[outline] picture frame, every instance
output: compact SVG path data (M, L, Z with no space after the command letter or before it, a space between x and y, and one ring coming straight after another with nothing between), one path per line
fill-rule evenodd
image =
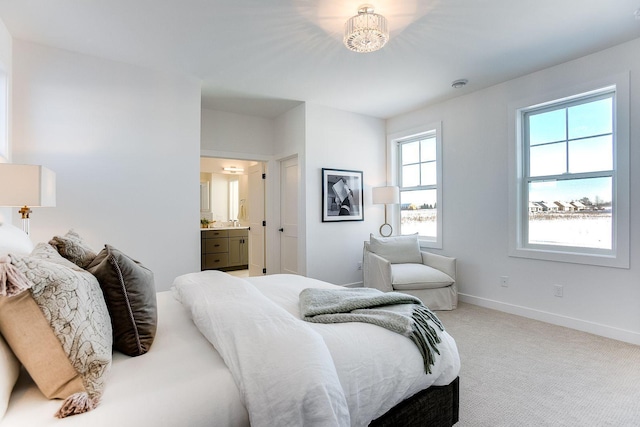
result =
M364 221L363 184L363 171L322 168L322 222L360 221Z

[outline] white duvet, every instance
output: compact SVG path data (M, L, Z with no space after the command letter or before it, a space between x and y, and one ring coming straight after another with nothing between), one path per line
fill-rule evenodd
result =
M275 275L241 279L216 271L206 271L179 276L174 283L174 294L190 311L195 324L220 353L232 374L248 411L252 426L297 425L314 426L365 426L403 400L432 385L447 385L458 376L460 364L455 342L445 331L441 335L440 353L429 375L425 374L422 357L418 349L410 339L377 326L363 323L313 324L300 320L298 297L301 290L310 287L331 288L335 285L295 275Z

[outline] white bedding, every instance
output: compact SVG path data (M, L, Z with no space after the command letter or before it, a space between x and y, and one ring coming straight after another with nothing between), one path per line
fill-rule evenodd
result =
M344 395L329 353L321 337L306 324L296 319L280 307L274 304L250 283L218 271L205 271L178 277L174 282L177 297L191 312L194 323L220 353L234 378L248 411L252 427L289 426L349 426L349 412Z
M196 328L182 305L168 292L157 293L158 310L158 327L155 340L149 352L142 356L131 357L115 352L112 366L101 404L95 409L84 414L57 420L54 416L60 405L60 401L46 399L27 375L22 375L13 391L6 416L0 420L0 427L65 427L69 426L88 427L139 427L143 426L166 427L184 426L195 427L222 426L227 427L249 427L249 418L231 374L218 353Z
M116 352L101 404L92 411L60 420L53 416L59 407L60 401L46 399L27 375L22 375L12 393L6 416L0 420L0 427L49 426L136 427L140 426L171 427L182 425L193 427L217 426L224 427L249 427L249 417L234 379L221 356L194 325L187 310L168 292L161 292L157 294L158 308L158 329L152 348L146 355L132 358ZM417 391L430 385L447 385L458 375L459 364L455 342L444 333L441 354L431 375L424 376L421 357L411 340L381 328L366 324L346 324L332 325L306 324L321 335L329 351L348 406L352 425L365 425ZM326 283L298 277L273 275L246 279L268 299L298 318L297 296L303 286L332 287ZM379 339L386 340L389 345L377 345ZM387 396L382 404L378 392ZM264 349L259 349L257 354L264 355Z
M320 401L320 408L332 408L321 424L365 426L403 400L432 385L447 385L459 374L459 357L454 340L445 332L441 335L440 353L429 376L425 374L422 357L416 346L406 337L373 325L361 323L350 323L329 325L306 323L299 319L298 296L301 290L308 287L332 288L337 286L295 275L276 275L239 279L217 271L209 271L182 276L176 280L182 302L190 306L196 323L214 344L229 366L247 406L252 425L262 422L266 425L308 425L311 420L305 412L303 402L311 411L316 402L307 402L308 396L318 391L304 389L307 385L317 387L314 382L318 375L324 377L323 386L332 402ZM257 311L267 317L260 318L250 305L234 304L244 297L259 302L262 307ZM293 383L284 377L287 369L295 370L297 377ZM343 398L348 406L348 421L343 417ZM336 395L335 374L341 386L342 395ZM321 336L327 351L313 338L315 334ZM307 352L295 343L302 335ZM275 341L286 351L273 351ZM280 410L270 413L266 413L273 404ZM281 370L276 372L264 369L267 365ZM307 374L311 375L303 381L297 378ZM291 333L296 333L296 338L287 339ZM271 419L277 415L284 418ZM259 393L266 388L267 393Z

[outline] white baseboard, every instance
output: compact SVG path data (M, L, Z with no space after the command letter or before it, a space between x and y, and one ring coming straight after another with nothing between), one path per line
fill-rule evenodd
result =
M341 286L350 288L354 288L363 287L363 282L353 282L355 283L350 283L341 285Z
M592 322L551 313L533 309L527 307L510 304L466 294L459 293L459 299L464 302L524 317L578 330L589 333L638 345L640 345L640 333L634 332Z

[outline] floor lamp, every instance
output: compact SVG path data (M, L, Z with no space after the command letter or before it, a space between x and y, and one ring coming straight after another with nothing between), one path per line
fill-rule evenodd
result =
M22 219L22 227L25 233L29 235L29 214L32 212L30 207L54 207L56 203L56 194L55 173L45 167L36 165L4 164L0 164L0 206L7 207L22 207L19 211Z
M373 204L385 204L385 219L384 224L381 225L379 230L382 237L390 237L394 230L387 220L387 205L400 203L399 187L395 186L387 186L383 187L376 187L372 189Z

